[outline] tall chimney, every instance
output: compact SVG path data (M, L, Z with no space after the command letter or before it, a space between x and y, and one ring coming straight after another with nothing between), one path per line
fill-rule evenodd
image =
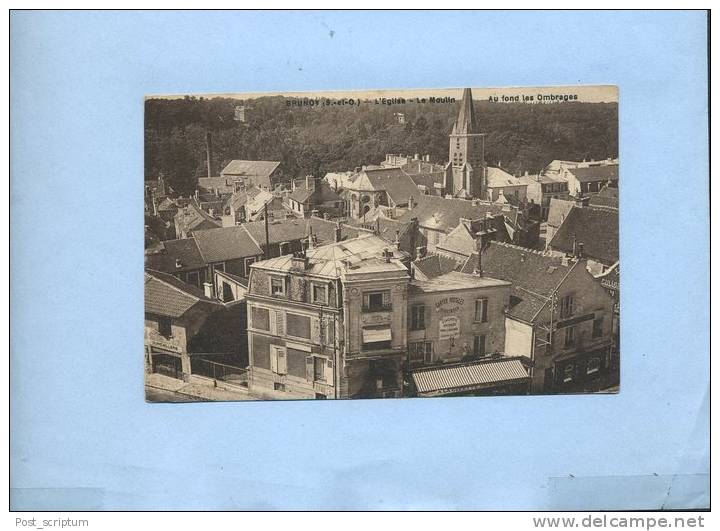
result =
M415 201L414 196L411 195L408 200L408 207L411 211L415 206Z
M204 282L203 284L204 292L205 296L209 298L213 298L213 287L211 283L209 282Z
M342 238L342 231L341 226L339 222L336 222L335 228L334 231L334 241L336 242L340 242Z
M212 137L209 131L206 134L206 146L207 168L207 177L212 177L212 165L211 161L212 145Z

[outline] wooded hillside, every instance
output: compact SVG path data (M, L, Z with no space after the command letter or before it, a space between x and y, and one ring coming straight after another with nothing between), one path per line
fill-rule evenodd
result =
M246 123L234 121L235 107L241 101L229 98L148 99L145 103L145 179L155 179L162 171L173 188L183 193L193 193L197 177L207 175L205 148L205 132L212 132L212 169L215 176L231 159L280 160L291 175L300 176L310 173L321 175L329 171L346 171L362 165L380 163L387 153L431 155L431 161L445 163L448 155L448 136L460 104L417 104L310 107L288 107L286 98L280 96L246 100ZM616 103L598 103L512 104L475 101L476 117L486 137L486 159L489 165L499 165L511 173L528 171L537 172L553 159L579 160L618 157L618 112ZM398 112L405 113L406 123L400 126L392 115Z

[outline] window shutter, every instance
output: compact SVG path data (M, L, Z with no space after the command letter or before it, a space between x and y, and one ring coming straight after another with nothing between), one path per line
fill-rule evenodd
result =
M314 357L312 356L306 356L306 379L311 382L315 381L314 380Z
M270 363L272 372L277 373L278 371L278 349L275 347L271 347L270 352Z
M280 311L275 311L275 334L279 336L285 335L285 330L284 313Z
M287 357L285 349L277 349L277 374L287 374Z
M488 312L488 300L486 299L482 299L482 322L487 322Z
M382 295L382 305L386 307L390 305L390 292L383 292Z
M326 363L325 368L325 373L326 383L329 385L334 385L334 364L332 360L328 360Z

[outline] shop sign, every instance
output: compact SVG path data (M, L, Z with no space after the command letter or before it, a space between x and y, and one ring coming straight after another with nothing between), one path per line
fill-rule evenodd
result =
M460 335L460 320L458 316L447 316L441 318L439 322L439 340L445 340L453 338L458 338Z

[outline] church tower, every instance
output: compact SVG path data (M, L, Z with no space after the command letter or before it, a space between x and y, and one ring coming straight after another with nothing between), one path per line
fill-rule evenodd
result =
M445 193L460 197L485 199L487 169L484 156L484 136L480 133L475 116L471 90L469 87L464 90L459 113L449 137L449 161L445 170Z

